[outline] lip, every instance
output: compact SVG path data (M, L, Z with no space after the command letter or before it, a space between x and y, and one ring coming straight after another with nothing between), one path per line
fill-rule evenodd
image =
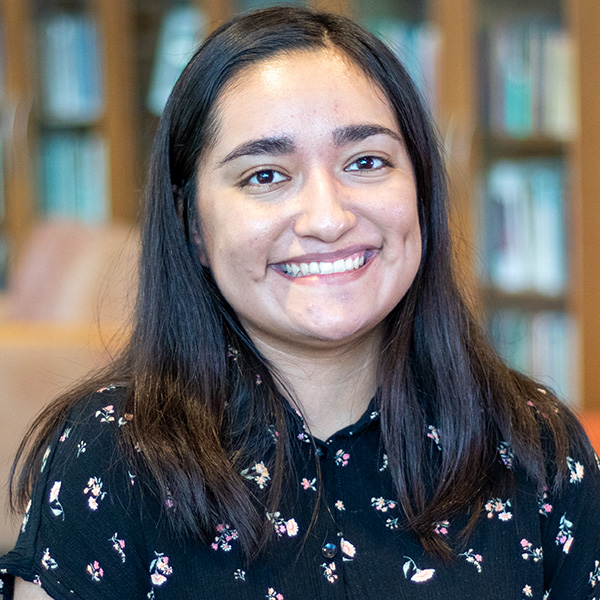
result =
M373 259L379 254L380 248L359 246L332 252L307 254L297 257L289 259L283 262L271 264L270 267L282 276L297 283L312 284L332 282L338 282L341 278L345 281L351 281L361 277L372 263ZM295 276L287 272L285 268L286 263L289 269L290 263L301 264L301 263L326 262L331 263L340 260L359 257L364 258L364 264L357 268L347 271L330 273L308 274L299 276Z
M340 259L344 259L358 253L369 255L373 255L379 252L380 248L376 246L354 245L343 249L331 252L315 253L309 253L287 258L271 265L274 267L288 263L333 262Z

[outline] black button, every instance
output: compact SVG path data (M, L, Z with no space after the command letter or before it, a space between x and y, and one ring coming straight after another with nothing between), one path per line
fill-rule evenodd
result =
M326 543L322 548L322 554L327 558L333 558L337 553L337 547L335 544L331 543Z

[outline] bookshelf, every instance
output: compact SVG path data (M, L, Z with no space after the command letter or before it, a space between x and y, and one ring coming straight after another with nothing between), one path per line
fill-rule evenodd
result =
M600 121L595 109L600 103L600 84L594 74L600 72L600 5L580 0L305 0L310 6L351 15L389 38L397 35L398 45L419 58L427 95L446 146L453 204L452 225L456 241L457 264L475 310L494 328L494 314L568 315L570 329L577 331L568 346L570 362L577 355L576 366L568 369L575 381L568 395L579 395L582 407L600 409L600 372L594 360L600 345L600 265L600 238L595 234L600 228L600 167L597 163ZM149 94L155 80L161 32L176 6L198 9L204 34L238 11L271 3L263 0L0 0L2 79L2 120L12 122L11 134L2 136L4 209L0 219L0 229L12 264L40 210L40 155L48 142L60 145L69 136L97 143L94 165L104 162L104 211L90 215L91 220L135 222L148 154L158 112L149 105ZM102 102L87 118L50 118L38 99L43 88L39 44L41 22L58 14L80 14L96 27L98 84ZM561 271L549 275L545 284L528 285L538 277L542 260L524 266L514 258L515 272L522 268L523 286L500 285L491 266L495 250L490 244L489 197L495 186L495 207L506 211L511 199L500 197L506 175L516 187L535 188L532 178L561 193L546 217L556 233L540 237L538 253L560 257L547 264L562 263ZM499 100L506 54L524 48L529 37L538 40L527 47L540 59L530 71L536 77L528 94L521 89L524 106L529 101L528 127L518 122L523 109L506 125ZM545 105L539 99L562 67L562 77L574 76L580 88L571 108L565 111L563 90ZM565 72L563 54L573 51L574 68ZM528 204L541 203L534 193ZM506 220L524 218L517 212Z

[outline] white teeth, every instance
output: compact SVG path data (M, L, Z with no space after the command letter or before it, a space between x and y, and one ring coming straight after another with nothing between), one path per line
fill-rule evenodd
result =
M346 268L345 267L345 260L341 259L336 261L333 264L333 272L338 273L340 273L345 272Z
M329 262L320 262L319 265L321 274L330 274L334 272L333 264Z
M333 262L290 263L286 263L282 265L282 269L286 274L294 277L298 277L312 275L320 275L336 273L341 273L358 269L365 264L365 255L352 258L340 259Z

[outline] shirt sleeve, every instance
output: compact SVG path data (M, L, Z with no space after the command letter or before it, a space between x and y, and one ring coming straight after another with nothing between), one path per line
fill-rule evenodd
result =
M600 600L600 532L599 528L600 502L600 461L590 447L590 451L572 452L567 459L569 478L562 493L554 495L548 490L540 500L540 516L542 523L544 562L544 581L547 600L557 600L567 598L574 600Z
M15 576L39 584L54 600L146 598L150 587L147 562L144 552L144 528L137 480L118 446L118 428L128 426L129 415L122 414L119 407L122 392L109 386L81 402L64 425L56 432L45 453L15 548L0 559L0 575L4 589L4 600L10 600Z

